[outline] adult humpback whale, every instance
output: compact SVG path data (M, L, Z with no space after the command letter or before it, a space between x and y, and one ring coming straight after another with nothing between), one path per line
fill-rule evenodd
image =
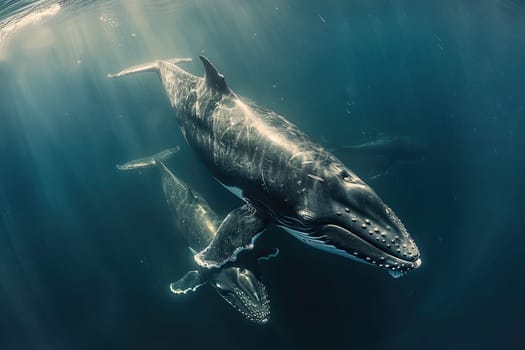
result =
M179 148L172 148L148 157L137 159L121 165L117 165L117 169L126 171L156 166L160 174L162 189L175 226L193 252L202 250L208 245L217 231L220 221L217 215L202 197L195 192L167 168L163 162L177 152ZM270 313L269 298L265 286L253 272L244 266L232 266L228 265L218 269L206 270L200 269L187 272L180 280L170 284L170 290L176 294L185 294L198 288L207 283L211 285L222 298L249 320L259 324L264 324L268 322ZM278 251L272 249L270 256L275 256Z
M232 211L221 224L216 235L208 247L194 257L198 264L208 268L220 266L233 259L240 250L252 248L256 237L272 223L283 228L307 244L386 269L395 277L420 266L421 261L418 249L404 226L391 209L387 207L374 191L333 155L314 142L294 125L278 114L241 98L228 87L224 78L207 58L200 56L206 74L202 79L181 69L178 64L192 59L184 58L156 61L128 68L108 77L114 78L145 71L156 72L162 81L184 136L218 181L245 201L244 205ZM239 224L248 226L251 230L239 229Z

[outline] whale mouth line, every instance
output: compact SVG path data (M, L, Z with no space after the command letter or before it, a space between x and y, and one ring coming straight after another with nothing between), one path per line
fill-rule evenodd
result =
M355 233L341 226L332 224L323 225L321 229L323 236L322 240L327 244L334 245L338 249L343 250L350 255L367 263L391 270L409 270L417 268L421 265L421 259L414 260L410 260L402 258L393 254L382 247L377 245Z

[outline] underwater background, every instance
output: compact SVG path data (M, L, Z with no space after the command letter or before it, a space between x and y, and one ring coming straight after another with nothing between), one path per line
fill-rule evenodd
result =
M520 349L525 307L524 163L525 137L525 1L513 0L382 1L378 0L318 1L300 0L76 1L0 1L0 349L354 349ZM195 266L190 252L172 226L156 171L145 169L139 174L119 173L114 165L180 144L182 150L166 164L203 196L223 216L240 203L214 180L185 143L160 82L154 74L143 74L116 80L106 79L106 74L156 58L193 57L183 68L202 76L198 54L211 58L234 91L282 114L322 144L335 148L362 143L389 135L413 139L425 145L425 156L413 162L389 162L387 171L377 170L370 157L339 157L377 191L402 220L422 251L423 266L400 279L392 279L386 272L308 247L277 228L268 229L256 244L280 249L280 256L259 266L271 300L270 324L262 326L251 324L206 286L189 295L172 295L167 285Z

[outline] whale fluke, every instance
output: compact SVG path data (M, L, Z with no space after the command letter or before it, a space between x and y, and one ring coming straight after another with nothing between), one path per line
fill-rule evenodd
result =
M215 90L225 94L227 94L231 92L225 81L223 74L219 73L215 66L211 62L209 59L204 56L200 55L199 57L203 64L205 71L205 78L207 85Z
M107 78L116 78L124 76L141 72L159 72L161 62L167 62L171 64L175 65L182 62L189 62L193 60L190 58L172 58L174 59L160 60L155 61L133 66L125 69L117 73L113 74L107 74Z
M150 62L143 64L130 67L119 72L114 74L107 74L107 77L111 79L120 77L140 72L158 72L159 68L159 62L157 61L153 61L155 62Z
M169 158L180 150L180 146L176 146L176 147L165 150L151 156L137 159L131 161L121 165L119 164L116 165L117 169L125 171L130 170L142 168L151 167L157 165L157 162L162 162Z

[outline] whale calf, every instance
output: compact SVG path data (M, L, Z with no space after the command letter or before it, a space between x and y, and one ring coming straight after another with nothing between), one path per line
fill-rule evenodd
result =
M177 152L179 148L172 148L148 157L137 159L121 165L117 165L117 169L125 171L150 167L156 167L160 173L162 189L175 226L193 252L202 250L208 245L217 231L220 221L217 215L202 197L171 172L163 162ZM170 284L170 290L176 294L185 294L192 291L207 283L211 285L222 298L249 320L258 324L264 324L268 322L270 313L269 298L265 286L253 271L243 265L229 266L211 270L201 269L190 271L177 281ZM270 250L263 258L276 256L278 250Z
M199 56L205 71L204 77L197 77L180 68L178 64L192 60L188 58L159 60L131 67L108 77L115 78L146 71L157 73L173 108L182 133L189 144L219 182L244 201L243 205L229 213L220 226L211 243L195 256L196 263L206 268L219 267L234 259L240 251L252 248L257 237L270 225L279 226L302 241L316 248L347 257L388 270L392 276L398 277L421 265L420 253L414 241L398 217L381 199L376 192L333 155L280 115L239 96L229 88L223 76L205 56Z

